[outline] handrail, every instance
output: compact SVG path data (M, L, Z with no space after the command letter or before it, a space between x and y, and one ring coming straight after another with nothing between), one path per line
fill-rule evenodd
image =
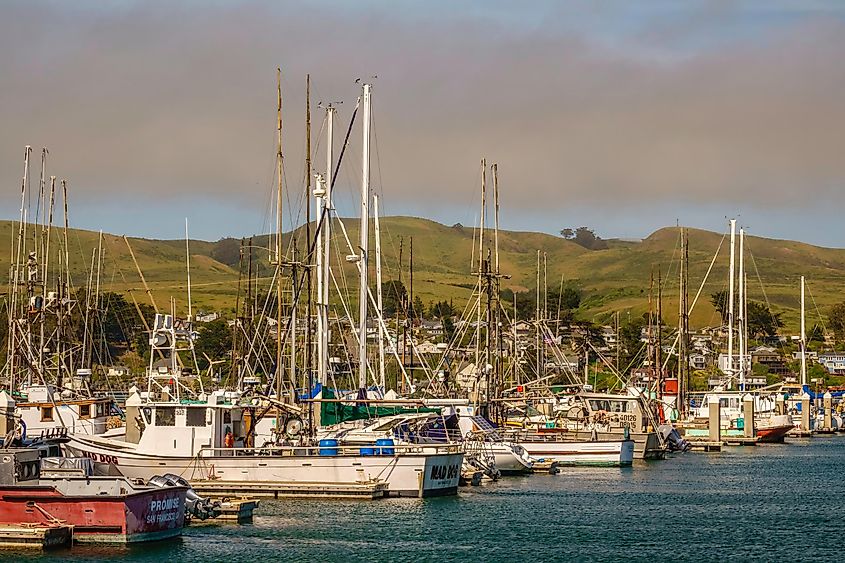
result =
M396 457L404 455L437 454L451 454L464 452L464 444L408 444L380 445L365 443L359 444L346 444L334 446L276 446L249 448L245 447L219 448L202 447L196 457L219 457L242 456L260 457L277 456L320 457L320 452L333 451L338 452L332 456L348 456L361 457L361 449L365 448L379 450L380 457ZM394 452L386 455L384 450ZM371 453L365 457L370 457Z

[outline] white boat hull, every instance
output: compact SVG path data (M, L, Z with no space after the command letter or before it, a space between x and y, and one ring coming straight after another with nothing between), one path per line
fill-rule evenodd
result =
M632 465L634 454L634 442L630 440L584 441L537 441L527 440L518 442L533 458L557 461L559 465L622 466L628 466Z
M388 482L388 495L423 497L456 494L464 453L458 448L416 448L417 452L407 452L396 455L361 456L340 447L341 455L316 455L317 448L289 448L277 450L281 455L258 455L232 449L209 451L194 457L151 455L135 451L135 445L96 437L73 435L66 447L73 455L91 458L98 464L112 464L127 477L147 479L154 475L169 472L178 474L193 482L215 480L256 483L267 482L336 483Z

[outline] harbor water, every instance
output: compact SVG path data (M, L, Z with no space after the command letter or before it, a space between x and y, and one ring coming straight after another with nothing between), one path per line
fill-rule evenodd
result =
M263 501L252 524L240 526L219 524L190 526L181 539L127 548L80 546L56 552L0 552L2 556L19 561L87 561L110 560L141 561L443 561L680 560L697 561L750 560L832 560L840 558L842 545L838 537L841 520L842 477L845 466L845 436L830 436L755 447L729 447L719 453L681 453L666 461L635 464L634 468L565 468L560 474L517 477L474 488L462 488L459 496L433 499L396 499L376 501Z

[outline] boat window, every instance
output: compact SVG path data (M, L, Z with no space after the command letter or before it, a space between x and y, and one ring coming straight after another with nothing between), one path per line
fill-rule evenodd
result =
M53 422L53 406L47 407L41 407L41 421L48 421Z
M169 407L160 407L156 409L156 415L155 426L175 426L175 408Z
M186 425L189 427L201 427L205 426L206 417L205 416L205 407L194 407L187 409L186 420Z
M79 415L80 419L85 419L90 418L91 410L91 405L89 404L84 404L79 406Z
M590 406L592 411L603 411L615 413L626 413L634 411L633 405L633 401L621 400L598 399L590 400Z
M228 410L224 410L223 415L223 420L224 424L230 424L231 422L231 412Z
M730 405L729 404L730 399L728 398L721 398L719 399L720 405L721 407L726 408Z

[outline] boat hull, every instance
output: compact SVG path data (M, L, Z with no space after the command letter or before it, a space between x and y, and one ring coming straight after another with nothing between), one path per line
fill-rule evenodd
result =
M542 459L557 461L559 466L601 466L622 467L631 466L634 458L634 442L630 440L584 441L540 441L527 440L518 442L532 457Z
M253 483L268 482L347 483L384 481L388 483L388 496L430 497L456 494L464 453L458 448L416 448L418 453L409 452L398 455L356 455L340 453L351 449L338 447L339 455L297 455L298 451L315 451L307 448L290 448L279 451L284 455L240 455L248 452L233 450L209 452L217 455L201 455L193 457L157 456L134 452L129 444L82 436L72 436L66 448L76 455L92 458L99 465L116 465L119 471L127 477L147 479L153 475L170 472L178 474L193 482L216 480Z
M64 521L74 527L74 540L79 543L135 543L172 538L181 535L185 521L185 499L187 487L175 487L164 489L152 489L125 495L64 495L54 487L45 485L31 486L16 485L0 487L0 523L50 524L51 517Z

